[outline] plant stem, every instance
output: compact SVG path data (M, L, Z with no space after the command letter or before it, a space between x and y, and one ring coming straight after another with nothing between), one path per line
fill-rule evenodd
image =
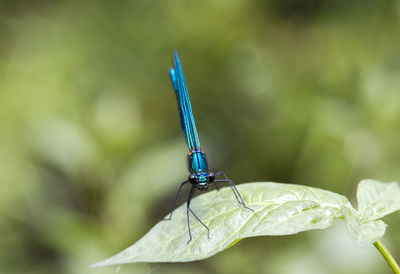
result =
M374 242L374 245L383 256L391 268L394 274L400 274L400 268L399 266L393 257L387 249L380 240L376 240L378 241Z

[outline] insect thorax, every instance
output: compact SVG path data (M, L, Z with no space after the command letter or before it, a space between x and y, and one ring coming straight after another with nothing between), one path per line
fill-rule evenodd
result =
M209 182L209 178L208 180L209 174L208 172L199 172L201 173L196 173L194 174L197 179L198 183L200 186L204 186L208 184Z
M203 174L205 177L208 173L208 165L206 155L204 151L200 148L196 148L189 151L188 158L188 168L190 173L199 174L195 176L198 177L199 181L201 181Z

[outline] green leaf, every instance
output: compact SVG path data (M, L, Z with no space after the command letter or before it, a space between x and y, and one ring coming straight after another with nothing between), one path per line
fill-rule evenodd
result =
M379 220L375 221L364 221L359 218L359 213L352 208L344 206L342 209L343 214L346 224L347 229L357 247L363 247L370 244L374 242L380 238L384 235L386 229L386 225L383 221Z
M362 220L375 220L380 218L391 213L400 209L400 189L399 185L395 182L389 183L383 183L373 180L368 179L360 182L357 189L358 211Z
M342 207L352 208L346 197L324 190L304 186L265 182L267 183L251 183L239 185L238 188L248 206L256 212L246 209L237 202L230 188L224 188L218 191L212 191L201 195L192 200L191 207L196 214L210 229L210 239L207 238L207 230L190 215L190 221L193 239L187 244L189 239L186 221L186 204L175 210L171 221L161 221L152 228L146 235L133 245L115 256L95 264L91 267L106 266L137 262L183 262L203 259L211 256L227 248L239 239L243 238L266 235L287 235L313 229L323 229L329 227L334 219L342 216Z
M189 238L187 229L186 204L175 210L172 220L159 222L141 239L135 244L109 259L96 263L92 267L107 266L138 262L184 262L204 259L234 245L243 238L270 235L287 235L313 229L323 229L329 227L336 218L344 218L348 230L357 246L363 246L374 242L385 234L386 224L378 219L400 209L400 186L396 183L383 183L372 180L364 180L359 183L357 194L359 211L355 210L344 196L320 189L298 185L274 183L253 183L243 184L237 187L248 205L254 212L243 207L236 200L230 188L224 188L219 191L212 191L195 198L191 204L191 208L210 229L210 239L207 239L207 230L190 215L190 220L193 239L187 244Z
M391 213L400 209L400 187L396 182L388 183L383 183L368 179L360 182L357 189L358 211L350 207L343 207L342 210L345 220L347 228L352 238L357 246L362 247L374 242L384 235L387 225L379 219Z

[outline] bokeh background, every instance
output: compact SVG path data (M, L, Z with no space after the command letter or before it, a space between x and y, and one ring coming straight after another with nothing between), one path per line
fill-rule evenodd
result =
M213 170L224 170L235 182L270 181L308 185L344 194L354 201L356 186L360 179L372 178L384 181L400 181L400 2L392 0L327 1L323 0L143 1L23 1L1 0L0 8L0 273L115 273L116 268L90 269L90 264L115 254L136 241L169 212L170 204L179 185L186 177L186 147L180 130L175 98L168 76L172 50L177 48L182 61L201 141ZM391 273L375 247L356 249L339 220L330 229L282 237L264 237L248 239L211 258L194 263L123 265L120 273ZM400 258L400 213L384 218L390 225L383 240L396 257Z

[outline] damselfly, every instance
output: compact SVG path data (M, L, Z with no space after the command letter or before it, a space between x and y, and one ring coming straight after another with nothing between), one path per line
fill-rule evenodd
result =
M199 223L207 229L207 235L209 239L209 229L195 214L190 207L190 204L196 189L200 191L208 191L210 183L213 183L218 190L216 183L223 182L229 184L238 202L245 208L254 212L252 209L247 207L242 197L233 183L226 175L223 171L221 171L214 173L208 170L208 164L205 152L201 148L189 98L186 85L177 51L173 51L173 57L174 67L169 69L169 73L177 99L181 127L187 144L189 149L188 158L188 167L190 174L187 180L181 183L173 203L172 211L167 219L170 220L176 204L177 199L182 188L185 184L190 183L191 187L187 202L187 208L186 212L187 216L187 223L189 235L189 243L192 238L189 220L189 213L192 213ZM222 179L217 179L218 175L222 177Z

